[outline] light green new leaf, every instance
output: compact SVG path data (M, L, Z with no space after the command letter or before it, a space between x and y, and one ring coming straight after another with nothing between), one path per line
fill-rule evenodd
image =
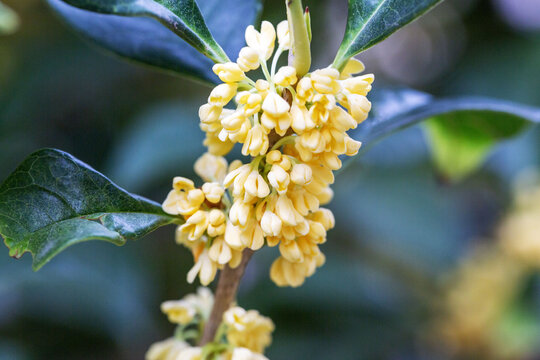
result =
M68 4L83 9L95 12L106 14L137 17L149 17L157 20L164 25L199 51L211 59L215 62L227 62L228 58L224 51L214 39L209 31L199 8L194 0L62 0Z
M443 0L349 0L348 20L344 37L333 64L337 69L341 69L351 57L363 51L388 37L390 35L426 12L437 4Z
M481 165L497 142L513 137L523 131L529 124L527 120L511 113L505 113L490 111L459 111L436 116L426 121L425 126L435 163L440 174L449 179L458 180L468 175Z
M117 186L104 176L65 152L52 149L42 149L31 155L0 185L0 232L12 256L20 257L27 251L33 255L33 269L38 270L53 257L71 245L88 240L103 240L121 246L129 239L136 239L160 227L179 220L164 213L159 204L125 191Z

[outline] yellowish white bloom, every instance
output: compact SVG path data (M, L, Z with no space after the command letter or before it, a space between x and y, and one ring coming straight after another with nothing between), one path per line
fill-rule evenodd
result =
M364 70L362 63L352 58L341 73L333 67L318 69L298 79L294 66L276 68L280 54L291 47L291 35L287 21L281 22L275 29L271 23L264 21L259 32L253 26L247 27L245 35L247 46L241 50L236 63L230 62L214 65L213 70L223 82L212 90L207 102L199 110L201 128L206 134L205 144L209 152L196 162L195 170L205 182L199 189L188 179L179 180L163 204L163 209L170 214L183 216L186 222L177 231L177 241L190 248L196 261L189 278L193 280L198 274L205 285L213 279L218 269L239 264L242 251L247 248L255 250L267 245L280 247L281 256L272 266L271 277L279 286L298 286L325 262L318 246L326 242L326 232L335 225L332 213L319 207L332 200L333 192L329 186L334 182L333 172L342 166L342 156L352 156L358 153L361 143L346 134L367 118L371 105L366 96L371 89L374 79L373 75L352 76ZM234 162L227 169L227 162L220 156L227 154L237 142L241 145L242 155L253 157L249 163ZM252 80L250 71L261 67L264 79ZM279 45L270 66L266 63L274 52L276 37Z

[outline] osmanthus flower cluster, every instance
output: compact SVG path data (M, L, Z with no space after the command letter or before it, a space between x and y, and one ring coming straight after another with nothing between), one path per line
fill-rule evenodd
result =
M516 193L514 206L510 213L503 219L496 234L496 239L476 248L465 258L446 284L443 294L439 299L441 304L432 334L439 336L451 351L457 354L464 354L471 358L510 359L529 358L525 340L520 347L509 347L501 329L507 326L508 312L525 287L526 282L540 267L540 185L534 184L520 187Z
M196 341L202 333L214 302L213 296L210 290L206 288L199 288L197 294L190 294L180 300L164 302L161 307L163 312L167 315L170 322L178 325L175 336L166 340L153 344L146 354L146 360L201 360L205 359L224 360L268 360L263 354L266 347L270 345L272 339L271 334L274 329L274 324L270 319L260 315L256 310L247 311L240 307L234 306L224 313L222 322L214 341L203 346L192 346L189 341Z
M351 76L364 70L363 63L351 59L342 72L332 67L317 70L299 78L294 67L288 66L277 68L279 56L291 47L288 22L283 20L275 29L271 23L264 21L259 32L251 25L245 32L246 46L240 51L237 61L215 65L213 69L223 83L214 88L199 112L201 128L206 134L205 144L209 150L195 163L195 171L206 182L198 189L190 179L177 177L163 207L167 213L184 216L186 223L177 229L177 241L191 249L196 263L188 275L190 283L199 274L200 282L206 285L214 279L216 271L227 264L233 268L240 264L243 249L259 250L264 245L279 246L280 256L272 265L270 273L272 279L278 286L299 286L326 260L318 247L326 241L326 232L334 226L334 218L330 210L320 207L330 201L333 194L330 186L334 181L333 172L342 166L340 156L354 156L362 144L348 136L347 132L367 118L371 105L366 96L371 89L374 75ZM238 142L241 146L242 154L251 158L249 162L233 161L229 166L224 158ZM264 79L252 80L247 73L259 69L264 73ZM274 53L270 67L266 63ZM274 55L276 37L278 45Z

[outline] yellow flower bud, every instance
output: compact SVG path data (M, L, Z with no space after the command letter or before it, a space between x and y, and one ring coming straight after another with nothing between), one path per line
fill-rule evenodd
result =
M256 124L248 133L245 141L242 148L242 154L246 156L250 154L253 158L260 155L264 155L267 151L269 146L269 141L268 137L263 128L260 124Z
M246 30L245 35L245 39L248 46L255 50L258 54L260 59L264 60L268 60L272 54L274 49L274 45L276 34L275 30L272 24L267 21L263 21L261 25L261 30L259 33L251 24Z
M285 225L296 226L303 218L296 210L293 205L292 201L285 195L279 195L276 205L275 211Z
M224 189L220 184L216 182L210 183L206 182L208 183L203 184L202 189L206 199L207 200L212 203L215 204L219 203L224 193Z
M353 156L357 154L362 144L362 143L351 138L347 136L345 139L346 150L345 154L348 156Z
M225 238L224 239L227 244L233 249L238 250L243 250L245 247L242 242L241 239L241 231L240 227L235 225L230 221L229 220L226 224Z
M267 154L266 159L267 163L272 164L274 164L280 162L282 158L282 155L280 151L278 150L272 150Z
M286 194L290 179L289 175L281 166L277 165L272 165L271 171L268 174L268 180L274 189L280 194Z
M265 181L263 177L261 176L257 170L252 170L248 177L246 179L244 186L246 193L254 197L265 198L270 192L268 185Z
M355 120L359 123L367 119L369 112L371 109L371 104L366 97L361 95L352 94L347 96L348 104L348 108L350 113Z
M296 70L294 67L290 66L282 66L274 76L274 82L275 84L280 86L285 87L292 85L294 85L297 81Z
M290 112L292 120L291 126L295 133L301 135L305 130L310 130L316 127L316 125L313 120L307 108L303 105L297 104L296 100L292 105Z
M305 77L303 77L298 83L296 89L297 94L296 99L298 101L302 104L306 102L311 102L312 99L314 95L314 90L311 78Z
M208 152L213 155L220 156L226 155L231 151L235 144L228 139L224 141L220 140L217 134L211 133L207 133L203 144L208 148Z
M195 171L204 181L209 182L213 181L217 182L222 183L226 175L227 171L227 163L226 159L220 156L216 156L209 153L205 153L195 162L194 169Z
M327 231L331 229L335 226L335 219L333 214L330 209L323 208L319 208L318 210L313 213L311 217L313 221L315 221L322 224Z
M207 249L204 249L200 255L197 261L190 271L188 272L187 279L188 283L193 283L198 274L200 281L205 286L211 283L214 279L217 272L217 264L209 257Z
M341 87L337 80L339 79L340 75L338 70L330 67L321 69L314 71L311 75L311 77L315 90L322 94L337 94L341 89Z
M341 73L340 78L341 79L346 79L350 77L352 75L363 72L365 70L365 66L364 65L361 61L354 58L351 58L347 63Z
M175 177L173 180L173 188L178 191L194 189L194 185L193 181L187 178L183 177Z
M279 236L281 232L282 226L282 222L279 216L268 210L266 210L262 216L260 223L263 231L267 236Z
M180 231L184 233L188 234L188 240L193 241L197 240L203 235L207 228L208 224L208 213L202 210L199 210L187 219L185 224L180 226Z
M275 93L271 91L266 97L263 103L262 108L264 112L273 117L278 117L284 115L289 111L290 107L288 103L282 97Z
M303 262L304 258L302 253L296 241L282 241L279 247L280 252L283 257L288 261L294 263L299 263Z
M221 106L210 104L203 104L199 109L199 117L201 122L207 124L213 123L217 121L218 121L223 109Z
M290 35L289 30L289 25L287 20L284 20L277 25L277 32L278 42L280 46L281 47L286 50L290 49L291 45Z
M238 64L231 62L220 64L215 64L212 69L215 74L225 83L232 83L241 81L245 79L246 77L244 73Z
M304 164L297 164L293 166L290 176L292 182L298 185L303 185L308 184L311 182L312 178L312 171L310 167Z
M368 75L360 76L343 80L342 83L343 88L353 94L365 96L371 91L372 86L370 85L374 82L374 77L373 73Z
M215 238L213 243L209 250L209 257L214 261L221 265L227 264L232 258L232 251L225 241L223 237Z
M183 300L178 300L176 301L167 301L161 304L161 308L162 312L168 316L168 320L172 323L185 325L190 323L193 319L197 312L195 307L190 302Z
M220 106L222 107L229 103L231 99L235 96L237 89L237 84L232 84L224 83L226 84L221 84L215 87L210 94L208 99L208 103L214 105Z
M172 338L152 344L145 356L145 360L161 360L178 359L179 354L184 350L190 346L186 342L173 338Z
M251 204L244 202L240 200L236 200L231 207L229 213L229 218L232 224L235 225L246 226L249 219L252 214L252 208Z
M240 52L237 61L237 63L242 71L247 72L251 70L256 70L260 65L259 59L259 55L256 50L250 47L243 47Z

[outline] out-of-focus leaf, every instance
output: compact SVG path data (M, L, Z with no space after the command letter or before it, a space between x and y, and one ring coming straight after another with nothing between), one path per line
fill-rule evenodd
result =
M342 68L351 57L383 40L393 33L423 14L443 0L409 0L405 1L397 0L349 0L348 20L344 37L333 64L338 69Z
M47 0L49 4L56 13L80 34L100 46L118 55L140 62L198 80L210 83L217 83L217 78L211 70L213 63L210 59L200 53L153 18L123 16L102 14L77 8L69 5L61 0ZM255 21L261 8L260 0L207 0L200 2L200 10L212 35L230 57L234 59L244 43L243 33L246 27ZM224 58L219 60L225 61L227 57L223 54ZM145 3L153 2L146 0ZM156 3L155 6L162 7Z
M10 34L16 31L20 25L20 21L18 15L10 8L5 5L0 1L0 35Z
M10 255L19 257L29 251L34 257L33 268L37 270L66 248L77 243L90 240L103 240L121 246L129 239L136 239L162 226L173 222L175 218L164 213L159 205L146 199L129 193L117 186L101 174L66 153L51 149L43 149L29 156L0 186L0 232L10 250Z
M433 117L426 122L425 127L432 150L433 158L440 174L449 179L458 180L466 176L481 165L497 142L515 136L524 130L528 124L526 119L509 113L486 111L459 111Z
M540 123L540 109L502 100L479 98L464 98L436 99L426 94L417 91L404 89L394 90L379 90L373 92L372 101L373 105L372 116L351 133L352 137L363 142L365 151L377 141L397 131L431 118L431 128L438 124L436 139L432 143L438 167L444 170L445 174L458 178L463 176L480 164L485 158L493 145L500 141L516 135L525 128L528 123ZM442 121L450 124L440 125Z
M196 107L185 104L166 103L154 107L145 111L133 121L133 125L125 131L113 149L107 165L107 172L114 181L127 188L139 191L152 184L160 183L162 179L170 179L174 175L188 176L192 174L193 163L205 150L202 144L205 135L199 128Z

